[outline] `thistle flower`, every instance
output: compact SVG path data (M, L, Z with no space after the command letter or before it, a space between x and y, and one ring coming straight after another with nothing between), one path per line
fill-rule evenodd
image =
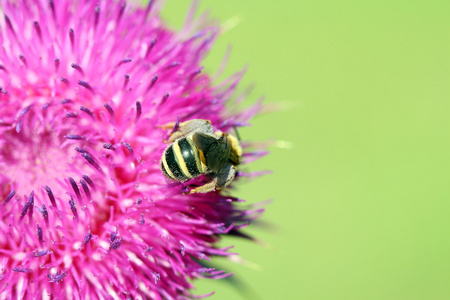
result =
M174 299L195 297L190 293L192 279L204 277L221 278L231 274L203 266L205 260L214 265L214 257L236 255L227 248L218 248L214 245L223 234L240 234L239 229L261 214L262 209L243 210L237 206L238 198L230 197L219 191L202 194L184 195L186 184L168 182L158 168L168 133L157 126L171 122L197 118L210 120L215 129L225 132L246 124L259 107L235 114L225 107L243 73L238 73L217 86L212 85L210 77L202 72L201 62L219 30L207 26L205 17L194 20L190 14L182 31L177 33L169 31L158 15L159 4L151 1L146 8L132 7L124 2L51 0L23 1L0 0L0 9L5 16L0 21L0 228L0 298L55 299Z

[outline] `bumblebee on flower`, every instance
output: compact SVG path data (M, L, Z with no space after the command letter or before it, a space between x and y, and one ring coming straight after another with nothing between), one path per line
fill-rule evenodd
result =
M191 179L205 173L211 178L210 182L190 190L189 193L205 193L227 187L233 180L236 174L242 155L242 149L237 138L232 135L218 131L214 132L211 122L207 120L196 119L184 122L180 124L167 124L162 128L173 128L178 130L171 132L168 142L174 142L164 152L161 161L161 169L166 177L173 180L182 181Z

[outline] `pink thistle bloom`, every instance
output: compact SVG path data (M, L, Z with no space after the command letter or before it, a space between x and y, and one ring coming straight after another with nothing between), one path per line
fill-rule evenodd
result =
M241 201L220 191L186 195L188 185L197 186L206 180L202 177L183 183L168 181L160 170L160 162L169 132L158 126L171 122L198 119L210 120L215 130L232 133L234 127L245 125L256 112L258 106L236 114L224 105L232 98L236 106L242 97L231 96L243 73L238 73L217 86L212 85L210 77L202 72L201 62L219 30L206 27L204 18L194 20L190 15L184 29L177 33L170 31L159 17L159 6L152 1L146 8L132 7L124 2L51 0L21 1L0 0L0 9L4 15L0 22L0 234L0 299L178 299L194 297L190 292L192 279L204 277L221 278L231 275L203 265L204 260L214 265L213 257L236 255L223 248L214 246L222 234L246 235L238 231L261 214L262 208L242 209L235 203ZM244 164L260 154L246 152L244 156Z

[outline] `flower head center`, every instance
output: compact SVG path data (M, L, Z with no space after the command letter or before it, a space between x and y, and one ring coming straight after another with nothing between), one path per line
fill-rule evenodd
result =
M71 176L74 171L74 157L67 154L71 151L62 142L63 138L58 130L49 124L44 124L37 115L31 112L26 119L18 120L18 126L2 133L0 140L0 173L5 181L13 183L21 193L27 194L32 190L40 190L44 185L55 186L61 186L56 181L61 181L64 177Z

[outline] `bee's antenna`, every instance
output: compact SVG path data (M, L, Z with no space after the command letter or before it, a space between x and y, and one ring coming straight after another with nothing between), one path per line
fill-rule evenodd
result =
M240 135L239 134L237 130L237 126L236 125L232 125L233 129L234 129L235 135L239 142L240 141L241 141Z

